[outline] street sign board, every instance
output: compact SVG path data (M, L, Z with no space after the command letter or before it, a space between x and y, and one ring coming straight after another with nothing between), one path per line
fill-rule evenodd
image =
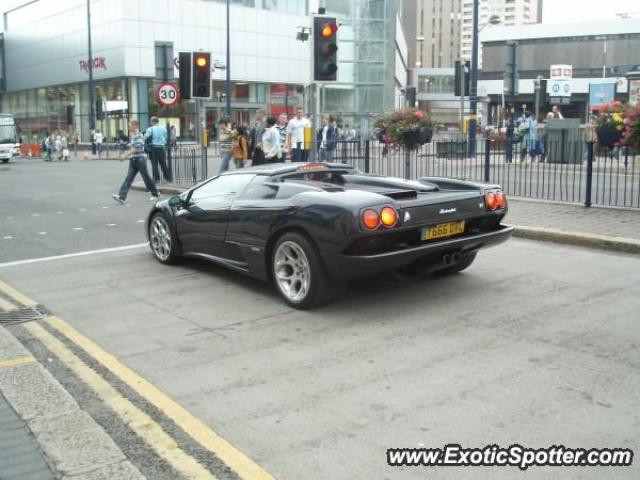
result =
M572 77L572 65L558 64L560 65L550 65L550 80L570 80Z
M589 106L592 108L603 104L608 103L613 101L615 97L616 83L590 83L589 88Z
M157 91L156 96L158 101L160 105L167 107L171 107L177 102L178 98L178 88L172 83L168 82L161 84Z
M571 82L567 80L549 80L547 83L547 94L552 97L570 97L572 92L571 87Z
M570 97L549 97L549 103L553 105L569 105L571 104Z
M629 106L636 107L640 105L640 79L633 79L629 81Z

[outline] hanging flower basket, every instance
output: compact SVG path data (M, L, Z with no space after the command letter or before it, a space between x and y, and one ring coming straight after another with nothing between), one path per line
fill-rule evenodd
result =
M376 120L374 125L376 129L377 138L387 146L400 146L412 149L418 148L422 145L431 141L436 125L428 117L426 113L416 109L409 109L395 111L380 117Z
M603 147L613 148L616 144L620 142L623 132L615 127L611 126L601 126L603 127L598 127L596 131L598 140L598 144Z

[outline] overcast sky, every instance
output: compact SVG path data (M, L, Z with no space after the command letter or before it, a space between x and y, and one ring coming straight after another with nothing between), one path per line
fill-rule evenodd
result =
M640 18L640 0L543 0L543 23L577 22L579 21L620 18L615 14L624 12L631 13L635 12L634 18Z

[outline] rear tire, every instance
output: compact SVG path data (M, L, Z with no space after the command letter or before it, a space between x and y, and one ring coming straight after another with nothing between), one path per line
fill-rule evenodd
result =
M325 268L314 244L305 236L295 232L284 233L276 242L271 257L271 265L272 277L278 291L287 304L294 308L303 310L315 307L328 300L331 296L332 289L330 285L330 278Z
M178 260L179 254L179 249L177 236L174 230L170 225L166 217L163 213L159 212L152 216L149 226L149 244L153 254L158 261L164 264L173 264Z
M461 255L460 261L456 264L436 272L437 275L448 275L457 273L462 271L469 267L474 261L477 255L477 251Z

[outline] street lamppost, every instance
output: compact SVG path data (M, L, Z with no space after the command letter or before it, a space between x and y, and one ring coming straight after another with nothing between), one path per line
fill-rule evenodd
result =
M230 65L230 0L227 0L226 3L226 115L228 122L231 118L231 88Z
M89 94L89 126L90 130L95 129L95 108L94 91L93 68L92 46L91 31L91 23L90 4L91 0L87 0L87 18L88 40L88 66L89 82L88 86Z
M470 117L468 133L469 155L474 156L476 152L477 104L478 68L479 42L479 0L473 0L473 30L471 68L470 89ZM497 15L492 15L489 19L489 21L483 28L490 24L495 25L500 23L500 17Z

